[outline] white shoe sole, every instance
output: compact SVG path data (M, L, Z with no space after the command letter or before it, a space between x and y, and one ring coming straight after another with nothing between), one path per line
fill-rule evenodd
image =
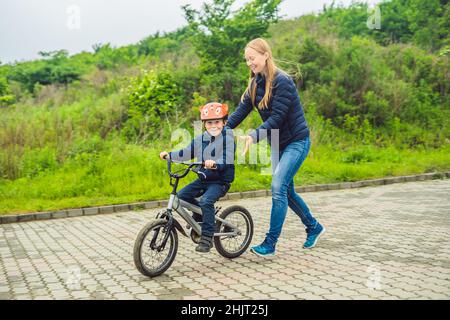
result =
M320 237L325 233L326 229L327 228L323 227L323 230L319 233L314 242L312 246L308 247L305 247L303 246L304 249L310 249L315 247Z
M258 253L251 248L250 251L251 252L256 255L262 257L264 257L275 256L275 252L273 253L263 255Z

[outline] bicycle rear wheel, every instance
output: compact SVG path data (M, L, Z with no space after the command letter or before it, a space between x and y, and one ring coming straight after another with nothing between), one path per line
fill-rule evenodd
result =
M133 252L135 267L144 275L150 277L155 277L162 274L170 267L174 260L178 249L178 236L175 228L173 226L169 231L165 228L168 221L164 219L158 219L149 223L141 230L136 239ZM162 245L163 239L168 231L169 233L166 243L163 247Z
M220 214L220 218L232 224L239 229L240 233L233 236L222 236L214 237L214 242L216 250L223 256L230 259L238 257L246 251L251 242L253 234L253 221L251 215L248 210L241 206L232 206L227 208ZM223 233L233 232L234 230L217 220L216 225L216 232Z

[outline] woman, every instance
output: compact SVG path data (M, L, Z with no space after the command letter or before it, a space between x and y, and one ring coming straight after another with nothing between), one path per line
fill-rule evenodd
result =
M292 79L284 72L276 67L270 47L264 39L259 38L249 42L245 49L245 56L250 72L250 80L247 88L236 111L230 116L227 126L232 129L238 126L247 116L256 107L264 123L249 135L245 137L244 155L252 143L258 143L266 131L269 142L271 135L278 133L279 140L271 144L271 153L273 170L272 187L272 205L269 231L264 241L259 245L251 248L252 253L262 256L275 255L275 247L281 232L288 206L298 215L306 228L307 238L303 248L313 248L321 235L325 232L325 228L313 217L307 205L294 190L293 178L308 154L310 147L309 131L296 87Z

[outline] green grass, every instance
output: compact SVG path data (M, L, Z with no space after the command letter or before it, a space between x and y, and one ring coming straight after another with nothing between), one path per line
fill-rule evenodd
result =
M36 175L13 180L0 179L0 214L33 212L153 200L166 199L171 190L165 162L159 160L158 155L161 149L155 146L151 149L135 145L126 145L112 141L104 151L94 156L90 154L82 154L66 161L62 167L48 171L43 171ZM414 150L402 150L392 147L380 149L369 145L358 145L346 148L330 145L313 146L311 152L295 178L296 185L305 185L358 180L450 170L450 146L446 145L438 149ZM253 165L236 165L236 179L229 192L270 189L271 175L261 174L261 166ZM181 188L196 177L192 174L181 183Z

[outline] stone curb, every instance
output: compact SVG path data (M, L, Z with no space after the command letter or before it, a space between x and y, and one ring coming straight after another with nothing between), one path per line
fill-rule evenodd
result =
M140 202L136 203L94 207L71 209L48 212L42 212L14 215L10 215L0 216L0 224L4 224L20 222L25 222L37 220L58 219L63 218L115 213L120 212L124 212L132 210L136 211L139 210L152 209L167 206L168 200L160 200L158 201ZM377 179L338 183L303 186L296 187L295 190L300 193L348 189L372 186L386 185L390 184L408 182L450 178L450 171L446 172L437 172L406 176L392 177ZM271 190L257 190L255 191L249 191L230 193L219 200L234 200L246 198L252 198L270 196Z

